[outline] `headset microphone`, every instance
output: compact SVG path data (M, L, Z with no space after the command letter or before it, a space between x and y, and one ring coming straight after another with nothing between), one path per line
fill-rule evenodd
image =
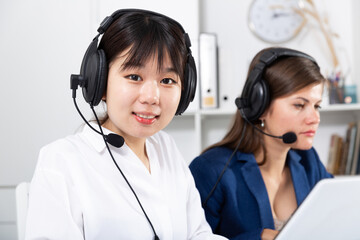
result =
M116 134L110 133L111 134L105 135L105 140L110 144L115 147L120 148L122 145L123 147L124 142L124 138L121 136Z
M119 148L124 145L124 139L122 136L112 133L106 135L101 132L97 130L92 126L91 126L82 114L76 102L76 91L78 86L84 87L82 86L86 84L86 83L83 78L79 75L72 74L71 77L71 88L73 91L72 95L74 103L75 106L79 114L86 124L94 131L99 134L103 136L104 140L113 146Z
M295 142L296 142L297 138L296 134L293 132L288 132L286 133L282 136L282 138L283 142L287 144L291 144Z
M249 121L246 117L243 111L243 108L239 108L240 112L244 120L248 123L258 131L263 134L274 138L282 139L285 144L291 144L295 142L296 142L297 138L296 134L293 132L288 132L284 134L281 136L277 136L269 134L265 132Z
M284 134L281 136L277 136L269 134L265 132L249 121L243 114L243 112L241 108L240 111L243 117L243 119L258 131L263 134L274 138L282 139L285 144L291 144L295 142L296 142L297 138L296 134L293 132L288 132Z
M275 138L282 139L285 144L291 144L295 142L296 142L297 138L296 134L293 132L288 132L284 134L281 136L277 136L266 133L256 126L250 122L247 122L251 125L257 130L261 133L268 136Z

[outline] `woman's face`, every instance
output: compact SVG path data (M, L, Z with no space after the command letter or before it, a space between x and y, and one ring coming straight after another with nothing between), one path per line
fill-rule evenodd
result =
M290 95L275 99L270 105L268 110L264 114L261 119L265 120L264 132L279 136L291 131L295 133L297 137L297 141L291 145L285 144L293 148L305 150L310 149L313 144L313 140L320 121L319 109L322 98L323 84L317 84L308 86ZM282 140L272 138L272 140L268 139L264 142L275 141L280 141L283 145Z
M127 140L135 140L139 138L143 139L153 135L168 125L174 116L180 100L181 92L181 83L179 75L175 73L173 66L167 55L163 58L162 69L158 69L157 56L149 57L145 64L126 69L121 68L127 56L120 55L110 64L108 76L107 90L103 100L106 100L108 115L109 117L102 126L122 136Z

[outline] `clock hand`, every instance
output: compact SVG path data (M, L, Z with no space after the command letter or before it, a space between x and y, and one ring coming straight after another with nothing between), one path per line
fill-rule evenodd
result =
M274 13L272 17L275 18L277 18L283 16L288 16L292 14L288 13Z

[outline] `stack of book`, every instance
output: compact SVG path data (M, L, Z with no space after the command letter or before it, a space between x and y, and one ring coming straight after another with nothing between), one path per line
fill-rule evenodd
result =
M360 156L359 152L360 148L360 121L356 122L349 122L345 138L342 137L334 133L331 137L331 141L329 150L329 154L327 166L327 170L331 173L335 175L355 175L360 174Z

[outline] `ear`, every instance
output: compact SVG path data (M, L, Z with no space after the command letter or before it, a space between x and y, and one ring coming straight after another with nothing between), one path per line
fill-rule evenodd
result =
M274 101L270 102L270 103L264 111L264 113L258 118L261 119L262 119L266 121L267 118L269 118L272 112L273 105Z
M259 120L264 120L268 117L269 113L269 108L267 108L264 112L259 118Z

